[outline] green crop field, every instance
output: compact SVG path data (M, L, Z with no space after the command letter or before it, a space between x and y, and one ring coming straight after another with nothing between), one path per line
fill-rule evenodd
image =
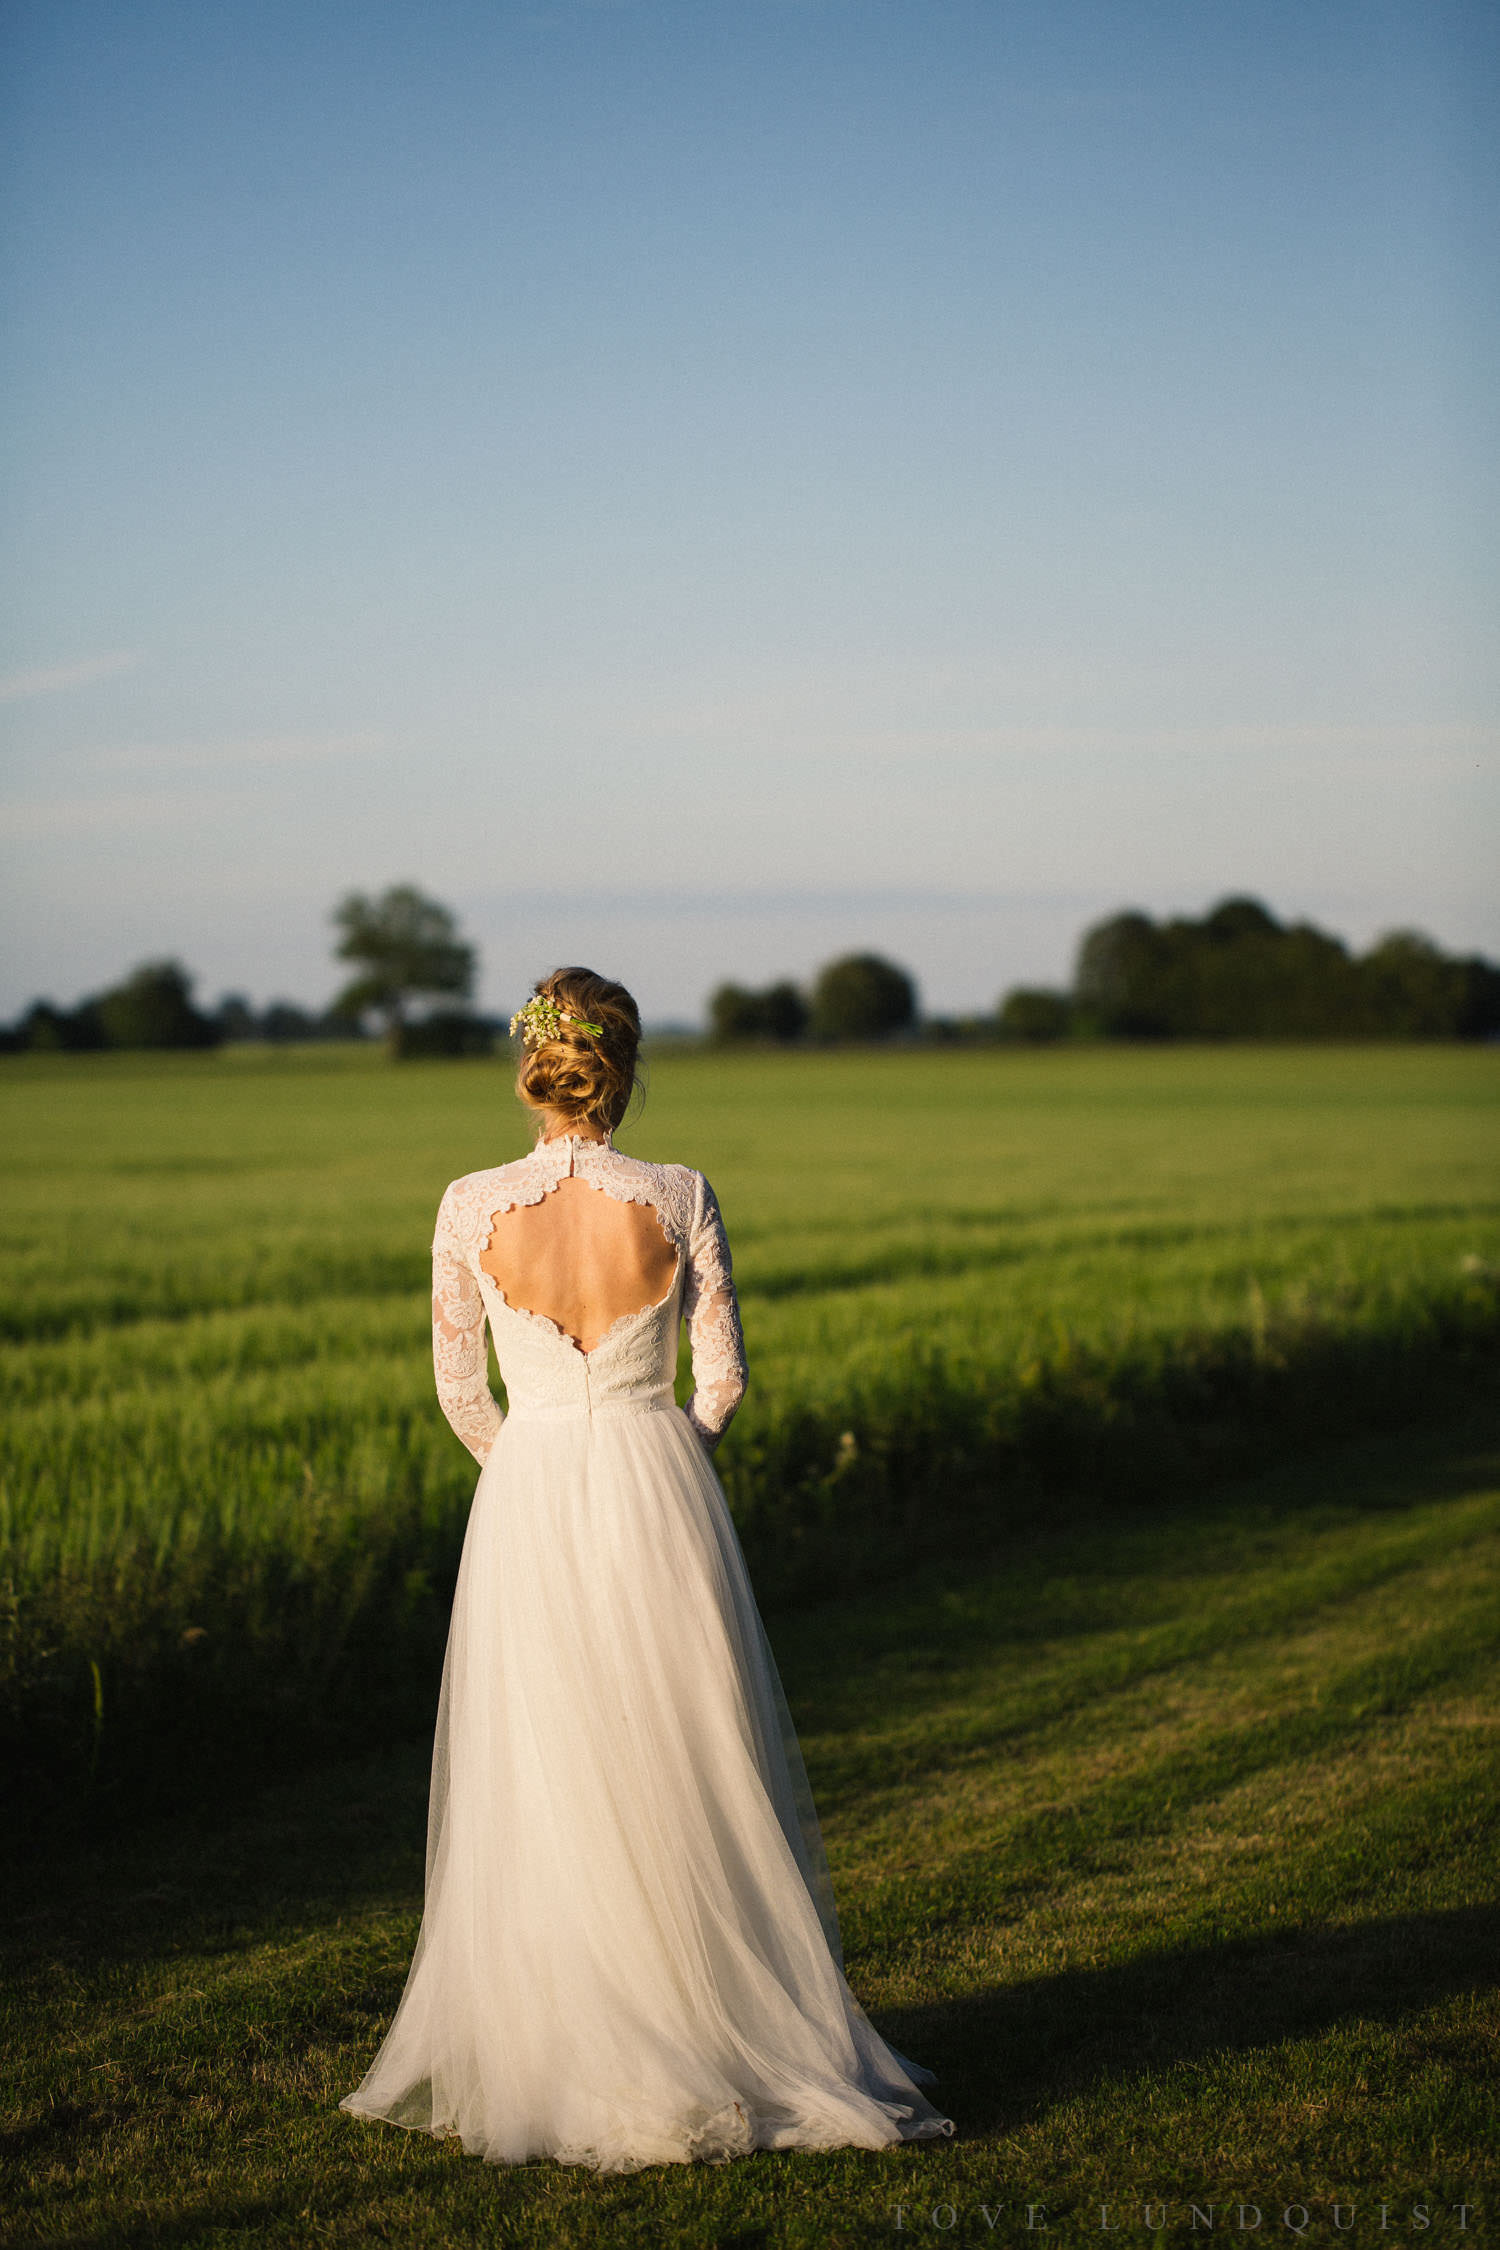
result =
M1468 1380L1500 1338L1500 1212L1494 1137L1500 1058L1493 1050L1347 1048L663 1055L626 1147L700 1165L718 1188L736 1254L753 1382L720 1461L763 1598L876 1581L936 1527L983 1541L1050 1492L1134 1499L1416 1406L1433 1381ZM0 1142L7 1178L0 1528L7 1650L0 1683L15 1786L65 1804L158 1791L175 1771L172 1727L255 1758L268 1744L332 1747L359 1725L424 1712L475 1470L435 1410L428 1357L426 1281L432 1214L449 1177L520 1152L529 1136L501 1063L390 1066L367 1049L10 1061L0 1067Z
M884 2032L936 2070L954 2141L883 2152L803 2152L603 2181L547 2163L498 2172L437 2143L340 2114L399 1996L420 1902L426 1760L448 1592L476 1471L436 1412L428 1360L425 1246L445 1181L526 1145L500 1065L389 1065L356 1051L0 1064L5 1171L4 1727L14 1804L47 1824L51 1852L15 1868L5 1924L0 2189L9 2240L59 2245L554 2244L838 2250L914 2236L976 2242L1198 2239L1194 2209L1236 2240L1492 2239L1500 2196L1484 2080L1500 2029L1495 1720L1500 1615L1500 1239L1494 1051L1352 1048L661 1056L632 1148L701 1165L721 1194L742 1289L753 1389L719 1459L767 1612L828 1840L852 1983Z

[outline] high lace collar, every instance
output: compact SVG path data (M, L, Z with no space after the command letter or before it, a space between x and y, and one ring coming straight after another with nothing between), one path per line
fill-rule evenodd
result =
M613 1151L612 1132L607 1132L602 1136L589 1136L573 1133L568 1133L539 1137L535 1144L533 1154L550 1149L577 1148L594 1148Z

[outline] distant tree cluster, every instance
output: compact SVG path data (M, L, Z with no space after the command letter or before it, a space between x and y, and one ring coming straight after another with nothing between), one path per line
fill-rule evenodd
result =
M1042 1043L1066 1037L1074 1027L1074 1008L1069 994L1044 989L1014 988L1002 999L997 1016L997 1028L1003 1037L1031 1043Z
M175 960L142 963L117 987L83 1000L69 1011L42 999L34 1001L14 1026L0 1036L8 1051L84 1051L117 1048L207 1048L218 1044L224 1034L215 1017L201 1013L193 1004L191 975Z
M288 1001L275 1000L258 1013L242 995L228 994L206 1013L193 1004L193 977L179 962L168 960L140 964L120 985L65 1010L46 1000L35 1000L12 1027L0 1031L0 1052L73 1052L118 1049L206 1049L227 1041L285 1042L359 1037L359 1026L341 1014L309 1012Z
M258 1012L243 994L226 994L211 1012L199 1011L192 999L193 978L178 961L145 962L118 987L62 1010L46 999L35 1001L12 1028L0 1031L0 1051L84 1051L114 1048L202 1049L228 1041L290 1042L362 1038L370 1015L381 1018L393 1052L401 1057L487 1053L492 1049L495 1026L461 1006L410 1016L414 1002L468 999L477 965L474 949L460 938L452 912L405 883L372 899L352 892L334 909L338 959L357 964L358 972L326 1010L309 1010L279 998Z
M1478 956L1452 957L1419 931L1388 932L1362 957L1307 921L1283 924L1257 899L1232 895L1198 919L1180 917L1157 922L1137 910L1116 914L1084 932L1071 990L1017 987L1005 992L993 1015L929 1020L919 1027L924 1039L947 1042L1044 1044L1070 1038L1307 1038L1462 1039L1500 1036L1500 968ZM709 1002L710 1034L718 1043L876 1040L918 1030L915 987L906 972L873 954L856 954L827 964L806 994L785 980L761 990L721 984Z
M242 995L228 994L218 1004L213 1014L226 1041L279 1044L361 1038L364 1034L359 1022L334 1008L311 1010L285 999L274 999L258 1012Z
M731 983L720 986L709 999L710 1034L719 1042L772 1041L787 1045L806 1038L821 1043L880 1040L913 1030L918 1019L915 984L904 970L872 953L844 956L824 966L807 995L787 980L757 992Z
M1315 1037L1365 1036L1398 1039L1478 1038L1500 1034L1500 969L1478 956L1451 957L1419 931L1391 931L1361 957L1307 921L1282 925L1258 899L1230 896L1200 919L1176 918L1158 923L1139 911L1122 912L1090 928L1080 944L1072 993L1017 988L1003 998L996 1021L1003 1036L1039 1042L1076 1033L1130 1038Z
M806 1031L810 1013L807 1000L795 984L785 980L758 992L729 982L717 988L709 1002L710 1033L716 1041L770 1040L785 1044L799 1039Z

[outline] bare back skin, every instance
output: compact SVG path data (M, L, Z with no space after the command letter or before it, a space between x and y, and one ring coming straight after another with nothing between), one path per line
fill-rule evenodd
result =
M618 1201L575 1176L563 1180L537 1204L517 1206L496 1216L479 1266L495 1281L509 1306L547 1318L585 1354L596 1346L616 1321L661 1302L671 1287L678 1259L651 1206Z

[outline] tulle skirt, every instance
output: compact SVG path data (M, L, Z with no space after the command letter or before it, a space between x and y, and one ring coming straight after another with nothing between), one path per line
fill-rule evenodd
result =
M955 2130L918 2089L934 2075L882 2041L844 1980L829 1874L801 1755L721 1486L686 1417L671 1409L560 1420L507 1419L479 1480L459 1572L435 1736L423 1923L399 2009L367 2075L343 2109L460 2140L467 2151L500 2163L544 2156L610 2173L773 2148L878 2147Z

